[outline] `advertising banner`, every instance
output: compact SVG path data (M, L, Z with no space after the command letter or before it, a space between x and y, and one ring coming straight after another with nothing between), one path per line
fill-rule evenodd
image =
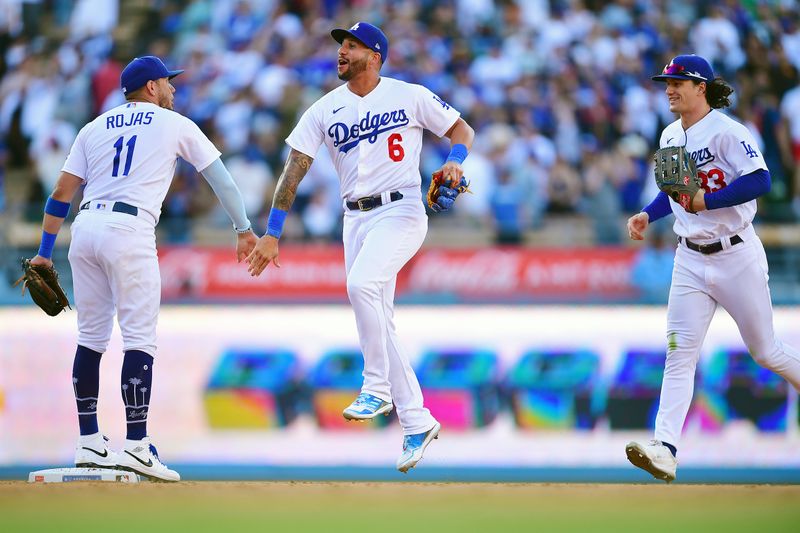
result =
M631 270L636 251L626 248L559 249L477 248L473 249L422 249L399 274L396 290L397 301L420 302L434 300L455 302L488 301L524 302L541 300L586 302L630 300L638 295L631 282ZM191 299L195 301L284 301L347 302L343 249L339 245L295 246L281 246L281 269L270 267L259 277L251 277L228 248L164 247L159 250L163 298L165 302Z
M400 306L396 311L397 332L419 378L427 406L444 427L439 439L429 448L420 467L474 465L479 454L481 467L626 467L624 447L630 439L650 440L657 405L666 347L665 309L640 307L472 306ZM394 414L372 423L346 422L340 412L357 396L361 383L362 362L352 310L347 306L274 306L164 306L160 318L148 430L167 464L256 464L286 466L363 466L392 468L402 449L402 431ZM742 344L734 321L721 311L713 320L700 357L693 401L681 444L681 466L800 468L797 395L781 378L755 365ZM29 464L67 466L72 460L78 430L71 378L76 336L74 311L46 320L36 308L3 308L0 317L0 465ZM98 416L101 429L118 448L126 435L120 387L122 348L117 329L102 360ZM800 309L776 309L776 334L785 342L800 347ZM28 332L33 321L45 342L33 343Z

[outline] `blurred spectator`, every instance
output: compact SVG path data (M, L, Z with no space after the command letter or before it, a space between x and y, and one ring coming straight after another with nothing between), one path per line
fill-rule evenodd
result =
M523 237L523 229L525 225L523 221L525 202L523 191L514 181L510 172L506 170L500 173L498 177L498 182L494 190L490 201L495 232L495 243L500 244L521 244Z
M548 211L552 213L571 213L575 212L583 197L583 186L581 178L577 171L564 160L560 158L558 158L550 171L547 190L548 198ZM602 187L602 185L598 185L598 189Z
M672 279L675 251L675 245L671 237L672 233L669 223L663 219L658 221L648 227L645 244L638 251L631 270L631 284L639 290L640 298L643 303L656 304L667 304Z
M591 219L597 243L619 243L618 215L641 209L641 190L652 180L649 158L658 143L657 132L674 119L660 86L650 80L675 54L691 52L706 56L736 89L733 109L764 144L763 152L773 175L773 188L759 215L773 220L793 200L800 218L800 29L797 0L756 3L618 0L607 2L527 0L370 1L290 2L243 0L162 0L150 3L91 0L55 2L16 0L0 8L0 132L6 144L9 174L51 179L49 167L68 143L67 123L77 129L94 115L124 101L118 84L121 67L131 56L164 51L170 66L187 70L176 85L175 108L198 123L239 169L234 174L249 201L248 212L257 217L284 162L286 131L316 98L341 83L335 75L336 44L330 37L330 28L366 19L381 24L392 44L386 74L427 86L459 110L476 130L476 143L463 166L475 194L463 196L453 214L466 228L492 225L510 235L541 226L552 212ZM341 214L341 200L328 153L320 153L297 193L295 233L318 239ZM178 224L172 234L175 239L189 239L193 219L215 208L203 199L207 191L194 173L182 174L181 167L165 208ZM426 142L419 159L424 181L447 153L446 145ZM429 224L446 224L449 217L435 216Z
M258 220L260 213L268 203L267 191L274 186L274 178L272 172L266 163L262 151L252 138L241 153L225 158L225 164L241 192L245 205L245 210L251 222Z
M800 83L798 86L786 93L783 98L780 105L781 114L787 126L790 141L791 159L791 166L794 170L793 188L792 189L793 195L792 203L796 216L800 218Z

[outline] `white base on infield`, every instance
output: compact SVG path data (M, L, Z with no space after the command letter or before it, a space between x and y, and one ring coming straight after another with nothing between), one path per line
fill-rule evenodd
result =
M128 471L112 469L90 468L59 468L34 471L29 473L28 483L54 483L84 481L104 481L128 483L138 483L141 479L138 474Z

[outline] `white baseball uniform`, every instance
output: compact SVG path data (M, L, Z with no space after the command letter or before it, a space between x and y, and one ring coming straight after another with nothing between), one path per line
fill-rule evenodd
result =
M78 134L62 170L82 178L85 184L81 209L71 227L72 240L69 251L79 331L78 344L100 353L105 352L112 331L115 309L121 331L125 350L140 350L154 357L156 350L156 326L160 302L160 277L156 250L155 229L179 156L201 171L221 156L216 148L192 121L175 112L150 103L130 102L108 111L87 124Z
M778 373L800 391L800 352L775 338L773 327L771 298L768 283L768 267L764 248L752 225L757 206L755 199L739 205L690 214L670 198L672 210L675 216L674 230L681 239L676 255L668 306L667 357L655 430L655 439L677 446L692 397L695 371L702 344L717 305L721 305L733 318L751 355L761 365ZM660 147L685 145L696 165L706 193L717 191L742 176L767 167L755 141L746 127L716 109L684 131L679 119L663 130ZM711 254L704 254L687 247L686 239L698 245L720 242L723 250Z
M441 137L455 124L461 114L424 87L381 76L377 87L363 97L353 94L345 84L325 95L306 111L286 141L289 147L313 158L322 143L326 144L339 176L345 212L343 234L348 294L355 313L360 342L365 361L363 391L395 404L404 434L416 434L429 431L436 422L424 406L421 390L408 358L398 342L393 319L394 292L397 274L423 243L427 229L427 218L421 199L421 179L419 167L423 128ZM350 210L346 203L378 194L384 204L370 211ZM392 192L401 192L402 199L390 202Z

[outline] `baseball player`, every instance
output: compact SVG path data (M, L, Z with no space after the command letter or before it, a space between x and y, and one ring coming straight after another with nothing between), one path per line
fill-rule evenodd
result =
M763 246L751 225L757 207L756 199L770 190L770 175L752 134L744 126L717 110L730 105L728 97L733 91L722 79L715 76L711 66L704 58L694 55L681 55L674 58L654 80L666 83L666 93L671 111L681 117L665 128L660 139L660 147L683 146L694 161L702 186L693 196L688 211L662 191L644 210L628 219L627 228L631 239L642 240L649 223L671 213L675 215L674 231L679 236L668 306L667 331L667 355L653 440L647 443L631 442L626 447L627 457L634 465L667 482L675 480L677 464L676 455L682 428L692 399L695 370L704 338L717 306L721 305L734 319L749 351L758 364L783 376L795 389L800 390L800 352L776 339L773 330L771 299L768 284L768 266Z
M326 94L306 111L286 141L291 150L278 184L268 222L268 229L248 258L250 274L257 276L271 263L280 268L278 244L286 215L293 202L298 184L307 172L321 144L327 147L340 178L344 212L343 236L348 295L353 308L365 363L361 393L343 413L346 419L363 420L389 413L396 404L404 435L403 451L397 462L397 469L405 473L422 458L425 448L437 436L441 426L424 406L420 386L406 354L400 346L394 324L394 294L397 273L423 244L427 229L427 218L421 199L419 164L423 128L450 139L453 148L441 169L453 183L461 183L463 172L461 165L472 143L474 132L457 111L424 87L381 76L379 72L388 55L388 41L380 28L360 21L349 29L334 29L330 34L341 46L338 51L338 77L347 83ZM458 191L451 191L438 202L444 211L451 206Z
M72 270L79 331L72 378L80 430L75 456L75 466L121 467L157 480L178 481L180 476L161 462L146 429L152 386L153 365L156 352L156 329L160 300L160 279L154 234L163 202L180 156L202 172L231 218L237 235L236 253L240 262L251 252L258 238L251 230L239 190L220 159L220 153L192 121L173 111L173 86L169 81L183 70L169 70L156 56L144 56L132 60L121 73L121 88L128 102L103 114L82 128L73 144L53 192L46 202L41 245L31 263L52 266L51 255L56 236L69 210L71 200L79 188L85 185L82 204L71 228L72 238L68 255ZM126 413L127 437L122 453L111 451L98 427L97 416L100 360L108 345L115 314L123 337L124 353L121 376L121 391Z

